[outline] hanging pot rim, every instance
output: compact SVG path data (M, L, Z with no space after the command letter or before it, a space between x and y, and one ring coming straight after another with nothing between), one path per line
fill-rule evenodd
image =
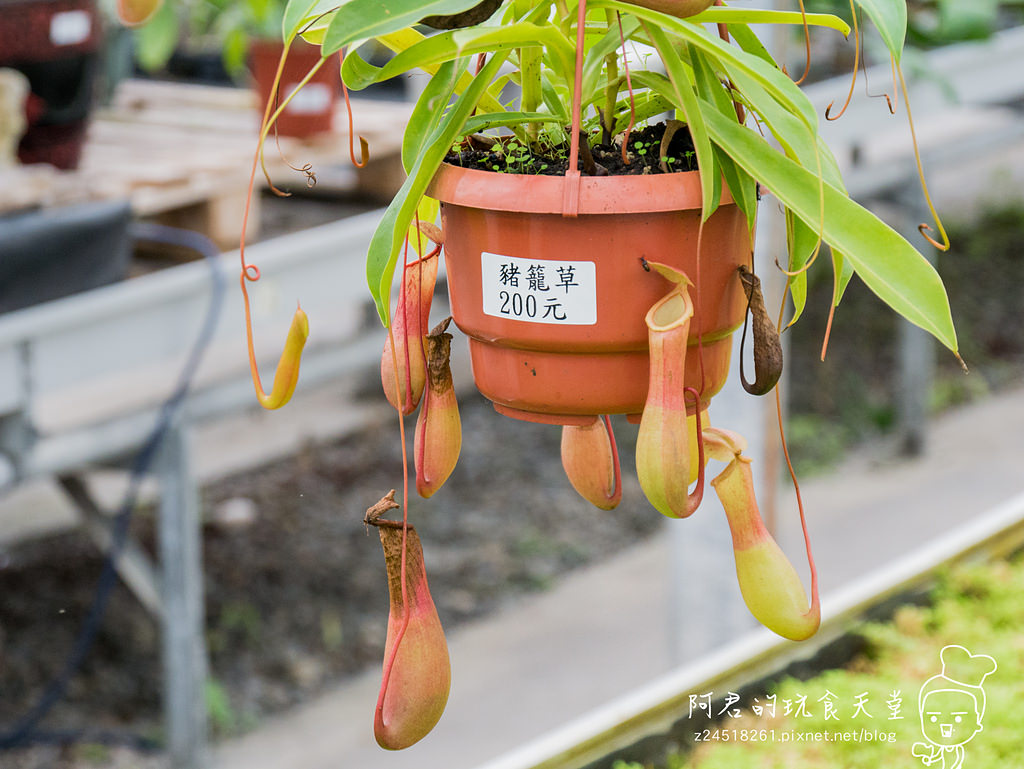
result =
M557 176L512 174L466 168L443 162L427 190L427 195L444 202L467 207L497 211L544 214L563 214L567 177ZM624 214L696 210L701 208L701 184L698 170L663 174L595 176L579 177L579 215ZM733 199L723 182L720 205L733 204Z

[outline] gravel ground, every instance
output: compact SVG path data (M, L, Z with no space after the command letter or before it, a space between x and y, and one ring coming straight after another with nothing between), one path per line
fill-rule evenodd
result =
M210 712L217 735L237 734L341 681L345 676L381 660L388 607L383 557L377 535L361 524L365 509L390 489L401 486L401 455L397 425L388 424L327 445L309 446L294 458L229 479L203 490L207 629L212 677ZM449 629L528 593L548 588L566 571L601 558L657 531L662 518L643 501L631 465L633 426L617 423L624 468L624 501L616 511L602 512L579 498L563 475L559 455L560 429L502 418L478 395L462 402L464 440L460 464L446 486L429 500L410 499L410 519L421 535L431 588L442 622ZM26 710L65 658L91 600L102 561L85 536L74 531L9 550L0 575L0 628L4 628L0 674L0 724L9 725ZM156 625L123 587L118 585L96 646L69 691L45 723L48 728L160 738L160 684L159 639ZM56 766L147 767L136 753L92 744L61 750L47 746L2 755L2 765L28 769ZM143 510L133 525L142 543L152 547L152 518Z

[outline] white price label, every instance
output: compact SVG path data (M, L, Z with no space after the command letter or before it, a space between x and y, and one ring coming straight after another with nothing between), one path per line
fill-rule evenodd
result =
M481 258L483 312L487 315L528 322L558 325L594 325L597 321L596 267L594 262L543 260L513 257L483 251Z
M330 106L331 96L331 88L325 83L309 83L304 87L296 91L298 83L287 85L284 90L286 97L291 96L285 111L293 115L306 115L322 113Z
M62 46L75 45L85 42L90 36L92 29L92 22L89 13L84 10L73 10L54 14L50 21L50 41L55 46Z

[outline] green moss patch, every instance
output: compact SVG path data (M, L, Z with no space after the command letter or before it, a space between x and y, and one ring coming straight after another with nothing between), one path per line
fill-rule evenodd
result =
M684 738L691 743L686 751L671 754L655 765L660 769L813 768L867 769L924 766L912 753L913 745L924 742L917 694L927 680L943 671L939 654L946 645L960 645L976 655L991 655L999 667L983 681L986 700L981 729L965 746L964 768L993 769L1019 764L1024 739L1024 659L1024 559L979 566L959 567L941 576L930 606L908 606L898 609L890 622L865 624L855 630L866 640L866 648L844 669L828 670L808 680L785 679L761 695L743 699L728 710L739 715L718 715L726 703L726 692L713 692L712 722L700 725L699 711L693 714L694 729ZM617 761L613 769L641 769L641 764ZM796 715L802 699L806 715ZM774 716L769 706L774 695ZM931 766L943 766L941 759Z

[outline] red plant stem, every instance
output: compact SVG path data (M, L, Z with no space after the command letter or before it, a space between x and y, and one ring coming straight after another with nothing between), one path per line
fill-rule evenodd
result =
M704 444L702 436L701 403L700 393L694 387L686 387L683 393L689 393L693 395L695 400L695 426L697 439L698 457L698 471L697 486L688 499L688 509L694 511L701 505L705 486L705 453Z
M855 58L850 88L845 101L839 113L833 117L830 114L834 101L829 104L825 112L825 118L830 121L837 120L843 115L851 103L854 92L860 64L860 52L861 39L858 25L856 8L854 0L850 0L853 28L853 32L855 40Z
M254 348L254 336L251 317L250 299L247 291L246 280L257 282L260 277L259 267L247 263L245 258L246 236L247 226L250 214L256 172L259 165L267 124L273 112L273 99L268 99L261 125L260 138L254 155L243 213L239 253L241 265L240 282L244 308L249 362L255 384L262 390ZM278 65L273 86L273 93L277 91L278 85L282 76L288 49L287 43Z
M614 495L620 491L621 487L621 473L620 460L616 442L610 421L609 415L603 415L603 418L607 434L609 439L610 447L613 459L613 468L614 466L613 479L614 487L609 498L614 497Z
M724 23L717 23L717 29L719 36L723 41L728 43L730 40L728 29L728 25ZM745 123L745 112L741 104L734 99L733 102L739 124ZM724 0L716 0L715 6L724 6ZM733 83L729 80L729 86L731 90L735 90Z
M623 63L630 103L630 120L623 137L622 144L622 157L624 165L629 165L630 161L628 157L627 150L628 141L632 130L635 124L635 102L633 89L632 87L623 28L621 20L621 14L616 10L616 15L619 29L623 55Z
M704 227L703 210L698 229L696 248L696 267L694 279L696 288L694 303L694 316L692 322L697 338L698 361L700 382L697 389L698 395L702 396L705 389L705 369L701 328L702 317L701 310L701 296L702 292L701 277L701 267L702 239ZM700 397L698 397L697 408L698 414L700 410ZM698 444L702 443L698 439Z
M817 571L812 551L800 489L788 450L782 418L781 401L781 385L776 384L775 391L778 422L781 446L787 466L795 491L798 507L801 526L810 571L811 585L811 607L820 603Z
M809 28L806 16L806 12L804 0L799 0L805 39L805 70L799 79L793 82L797 85L802 84L809 74L811 63L811 51L809 35Z
M572 107L572 124L570 140L570 147L569 166L567 170L567 175L577 172L577 168L579 152L579 137L581 122L581 116L583 53L585 42L586 0L579 0L577 27L574 89Z
M355 156L354 145L355 134L354 133L353 112L350 101L348 89L343 77L340 77L344 102L347 114L348 124L348 133L350 160L355 167L360 168L364 168L368 162L368 142L360 135L360 144L361 150L360 159L357 161ZM340 64L344 65L345 49L344 46L340 51Z
M409 478L406 434L403 415L400 408L396 410L398 415L402 453L403 479L403 509L400 575L403 610L403 619L390 654L384 664L381 687L378 696L376 711L383 721L383 706L394 665L401 644L411 619L411 607L408 599L406 581ZM395 342L392 330L389 326L388 331L392 353L395 393L399 390L397 353L395 351Z

